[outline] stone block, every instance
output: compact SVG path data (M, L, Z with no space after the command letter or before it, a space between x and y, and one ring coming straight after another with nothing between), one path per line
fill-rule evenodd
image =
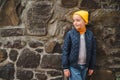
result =
M4 47L7 48L12 48L21 49L26 46L26 42L23 40L19 40L21 39L17 40L19 39L12 41L7 41L4 43Z
M53 77L62 75L62 72L61 71L57 71L51 70L53 71L47 71L47 75L48 74Z
M17 36L23 36L24 34L24 29L20 28L14 28L12 29L1 29L0 32L1 32L0 34L3 38L4 37Z
M35 68L39 66L40 62L40 55L35 53L34 51L30 51L29 49L24 49L21 53L21 54L17 62L17 67L30 68Z
M47 76L44 74L37 73L36 75L35 73L35 77L39 80L47 80Z
M17 60L18 52L15 50L11 50L9 54L9 56L12 61L16 61Z
M5 79L6 80L13 80L14 79L14 75L15 69L14 68L14 64L10 63L9 63L5 65L0 67L0 78L3 78L3 80Z
M17 78L21 80L31 80L33 77L33 72L32 71L24 70L17 70Z
M65 7L70 8L74 7L78 5L78 0L61 0L62 6Z
M48 1L40 1L32 4L33 6L28 10L27 15L27 21L26 22L27 26L26 24L27 28L27 33L31 35L37 35L41 36L46 35L47 31L47 23L52 15L52 3L51 3Z
M49 41L51 42L47 42L45 46L45 51L48 53L53 53L55 47L57 42L55 41Z
M28 43L31 48L43 47L43 43L42 43L38 41L31 41Z
M113 75L112 71L108 70L95 70L94 75L90 78L93 80L115 80L115 76Z
M96 0L82 0L81 5L80 3L80 8L93 9L100 9L100 7L99 3L96 2Z
M51 69L49 68L54 69L61 69L62 68L61 65L61 55L44 55L42 59L41 65L40 65L42 68Z
M7 55L7 51L4 49L0 49L0 62L2 62L6 60L8 56Z
M16 7L17 7L15 3L16 3L15 0L1 0L0 3L0 26L7 26L11 25L14 26L19 24L19 20L20 21L16 11ZM18 1L17 0L17 2L18 2Z

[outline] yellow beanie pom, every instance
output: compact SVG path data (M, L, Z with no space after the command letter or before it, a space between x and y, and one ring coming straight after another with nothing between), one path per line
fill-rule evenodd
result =
M73 13L74 16L75 14L81 16L87 25L88 23L88 15L89 15L88 11L82 10L80 10Z

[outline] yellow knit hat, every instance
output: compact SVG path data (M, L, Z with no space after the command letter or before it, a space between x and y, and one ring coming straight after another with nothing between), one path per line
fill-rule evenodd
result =
M81 16L87 25L88 23L88 15L89 15L88 11L82 10L80 10L73 13L74 16L76 14Z

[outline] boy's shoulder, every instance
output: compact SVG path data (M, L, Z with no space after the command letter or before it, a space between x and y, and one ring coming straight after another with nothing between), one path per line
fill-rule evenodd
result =
M92 31L88 29L87 28L86 34L90 35L94 35Z
M87 32L92 33L93 33L91 30L87 29Z

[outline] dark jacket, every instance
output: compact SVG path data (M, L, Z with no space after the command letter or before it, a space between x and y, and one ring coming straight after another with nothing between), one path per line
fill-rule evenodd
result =
M67 32L65 37L64 42L62 49L62 65L63 69L69 69L69 66L72 66L78 68L78 62L79 54L80 40L80 33L75 29L70 30L69 32ZM90 69L94 69L95 65L96 57L96 44L93 34L90 30L86 30L85 35L86 49L86 67L88 67Z

